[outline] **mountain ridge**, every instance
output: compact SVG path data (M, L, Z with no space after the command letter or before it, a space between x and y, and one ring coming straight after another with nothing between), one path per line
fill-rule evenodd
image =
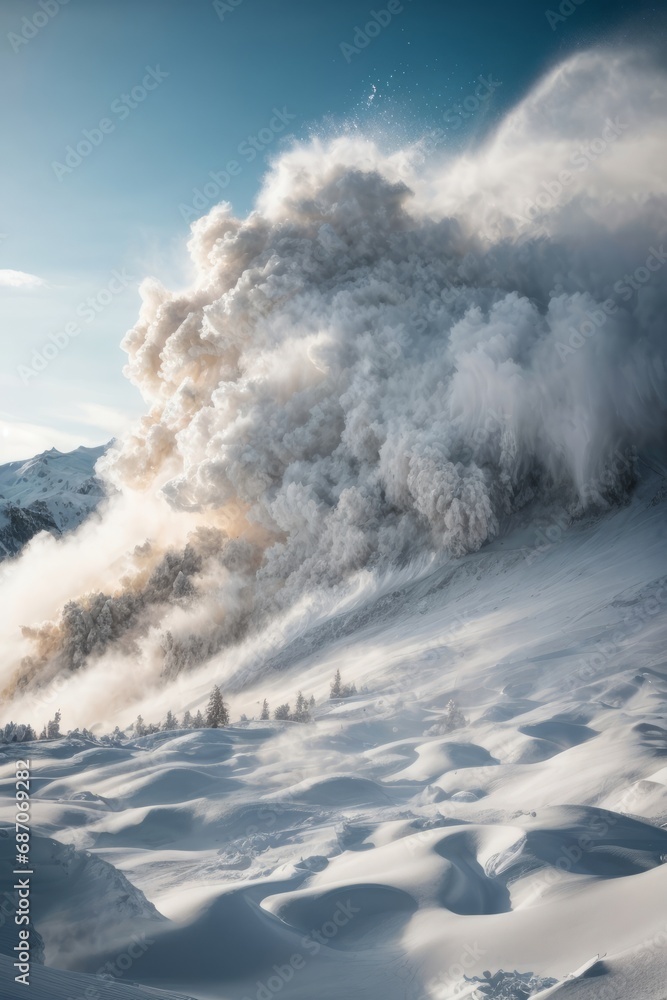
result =
M48 531L57 538L75 529L89 517L103 499L109 495L109 488L95 473L96 463L109 447L109 443L94 447L80 446L72 451L63 453L54 447L30 458L0 465L0 561L16 556L33 537L42 531Z

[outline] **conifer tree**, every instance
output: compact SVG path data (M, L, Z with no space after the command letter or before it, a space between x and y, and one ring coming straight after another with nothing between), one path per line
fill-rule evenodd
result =
M347 698L357 693L355 684L347 685L343 684L341 678L340 669L337 669L334 679L331 685L330 699Z
M205 720L202 714L201 710L198 710L194 718L193 723L193 729L200 729L205 728L206 724Z
M61 737L60 727L61 713L59 709L55 714L54 718L50 720L47 726L47 738L54 739Z
M182 724L182 728L187 729L192 728L193 724L192 716L190 711L186 710L184 714Z
M468 721L459 707L452 698L446 706L444 723L447 730L449 731L466 726Z
M269 720L270 716L269 709L269 704L267 700L268 699L264 699L261 712L260 719L262 721Z
M21 727L10 721L10 722L5 725L2 734L3 742L7 743L12 742L16 742L20 741L19 730Z
M162 731L169 731L173 730L177 728L177 720L170 709L167 714L166 719L162 727Z
M213 728L218 728L226 726L229 722L229 713L218 686L214 686L209 699L206 722L208 727Z
M304 722L308 721L310 717L306 700L301 691L299 691L297 695L295 710L293 716L293 720L299 722Z
M337 669L335 676L330 688L330 698L333 699L339 698L341 695L341 676L340 669Z

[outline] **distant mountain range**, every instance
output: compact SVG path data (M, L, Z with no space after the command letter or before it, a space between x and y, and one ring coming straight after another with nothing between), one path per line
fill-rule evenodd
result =
M108 444L92 448L82 446L66 454L54 448L26 461L13 462L0 466L0 561L19 553L31 538L41 531L47 531L57 537L78 527L96 508L102 499L108 495L108 488L94 473L96 462L108 448Z

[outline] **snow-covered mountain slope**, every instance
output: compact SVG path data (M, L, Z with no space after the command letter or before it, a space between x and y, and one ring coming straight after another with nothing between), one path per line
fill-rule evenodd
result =
M161 733L114 747L78 737L3 749L0 794L9 793L14 757L30 755L34 777L33 808L49 893L36 894L34 909L55 998L75 976L92 976L127 950L142 932L151 940L104 996L130 999L129 982L204 998L319 1000L446 1000L455 996L525 998L527 981L534 996L582 1000L663 1000L667 932L667 658L667 506L663 482L642 482L628 505L553 533L551 543L531 524L516 527L492 544L357 610L313 643L308 633L287 644L262 672L220 658L219 679L230 695L233 719L266 696L273 706L311 689L318 699L314 725L251 722L226 729ZM211 679L191 674L177 710L201 706ZM330 702L327 689L337 667L360 691L355 697ZM56 876L46 855L53 840L73 846L62 855L78 877ZM446 705L453 697L468 721L450 733L442 731ZM11 822L11 808L3 797L0 819Z
M94 472L96 463L108 446L80 447L70 453L62 453L54 448L24 462L13 462L0 466L0 559L17 554L34 535L41 531L48 531L57 536L78 527L91 513L106 495L106 488Z
M185 995L143 987L117 979L62 972L40 965L33 965L30 976L29 993L31 1000L193 1000ZM12 959L0 953L0 980L3 990L3 1000L24 1000L26 993L26 986L15 983Z

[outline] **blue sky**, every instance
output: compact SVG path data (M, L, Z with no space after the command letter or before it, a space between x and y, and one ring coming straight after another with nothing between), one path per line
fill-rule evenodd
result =
M202 187L232 160L239 164L223 193L240 214L250 209L268 159L288 141L348 125L378 130L400 142L441 123L443 114L469 93L480 73L502 81L474 129L486 129L551 63L576 48L643 27L657 5L609 0L564 0L571 13L556 22L546 14L560 5L542 0L468 0L392 0L392 19L364 50L350 52L357 26L367 24L373 11L387 11L386 0L124 0L4 0L0 9L0 82L4 96L0 235L0 462L26 457L46 447L66 448L103 442L144 409L137 392L123 379L120 340L138 313L137 283L148 273L176 285L186 280L187 206ZM91 151L78 162L66 149L88 141Z

